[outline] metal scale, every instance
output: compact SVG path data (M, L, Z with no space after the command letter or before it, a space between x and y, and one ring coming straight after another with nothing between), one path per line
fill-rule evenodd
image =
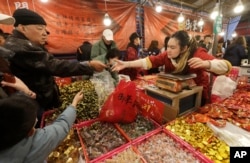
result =
M176 75L163 73L159 73L157 76L156 83L155 85L159 88L173 92L180 92L184 89L190 89L195 86L196 86L196 84L193 79L197 77L197 75L196 74L180 75Z

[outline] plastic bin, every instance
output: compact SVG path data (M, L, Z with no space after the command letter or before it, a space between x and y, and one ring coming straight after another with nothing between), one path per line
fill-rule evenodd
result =
M95 120L86 121L76 125L77 130L79 138L80 139L83 150L85 157L86 162L93 162L100 157L102 157L111 153L115 150L122 149L127 143L131 143L127 140L125 133L117 126L112 123L101 122L97 119L93 119Z

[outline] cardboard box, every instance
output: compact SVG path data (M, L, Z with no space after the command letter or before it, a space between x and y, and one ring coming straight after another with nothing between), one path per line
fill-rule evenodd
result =
M150 96L166 104L166 106L172 106L170 107L165 107L164 114L164 118L166 121L170 121L174 119L178 116L180 116L195 110L196 109L200 107L201 103L202 90L202 86L196 86L192 88L189 90L184 90L178 93L168 92L170 91L164 90L163 90L155 86L147 86L145 89L145 93Z

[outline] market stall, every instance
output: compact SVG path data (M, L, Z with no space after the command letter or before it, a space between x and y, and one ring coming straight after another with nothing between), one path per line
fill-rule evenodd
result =
M213 162L230 162L230 147L237 146L250 146L249 117L249 101L250 95L248 91L250 88L247 82L239 82L237 87L232 96L216 102L200 107L200 99L202 88L196 86L176 92L161 89L155 85L157 81L157 75L151 75L149 76L139 77L138 80L133 81L136 85L138 105L139 112L134 121L129 123L112 123L100 121L97 113L87 118L76 121L74 127L67 138L61 144L48 158L48 162L56 160L61 161L67 156L69 162L77 162L74 160L85 162L151 162L156 160L160 162L172 162L183 161L212 163ZM60 88L65 101L70 101L72 95L79 89L83 88L88 81L76 81ZM50 110L44 117L44 125L48 125L56 113ZM83 110L86 114L94 112L93 107ZM88 105L87 100L80 104L79 108ZM93 104L98 102L93 100L99 98L96 96L90 100ZM90 83L86 86L90 89L94 85ZM168 111L159 112L162 107ZM163 113L158 118L155 114ZM72 132L76 135L72 138ZM68 143L69 139L72 142Z

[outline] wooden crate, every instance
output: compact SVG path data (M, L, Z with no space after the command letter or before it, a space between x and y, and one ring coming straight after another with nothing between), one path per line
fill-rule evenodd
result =
M178 93L169 92L169 91L161 89L155 86L147 86L145 89L145 93L150 96L158 100L171 106L173 107L169 108L171 107L165 107L164 115L166 120L166 121L170 121L174 119L178 116L180 116L195 110L196 109L200 107L201 103L202 90L202 86L196 86L189 90L184 90Z

